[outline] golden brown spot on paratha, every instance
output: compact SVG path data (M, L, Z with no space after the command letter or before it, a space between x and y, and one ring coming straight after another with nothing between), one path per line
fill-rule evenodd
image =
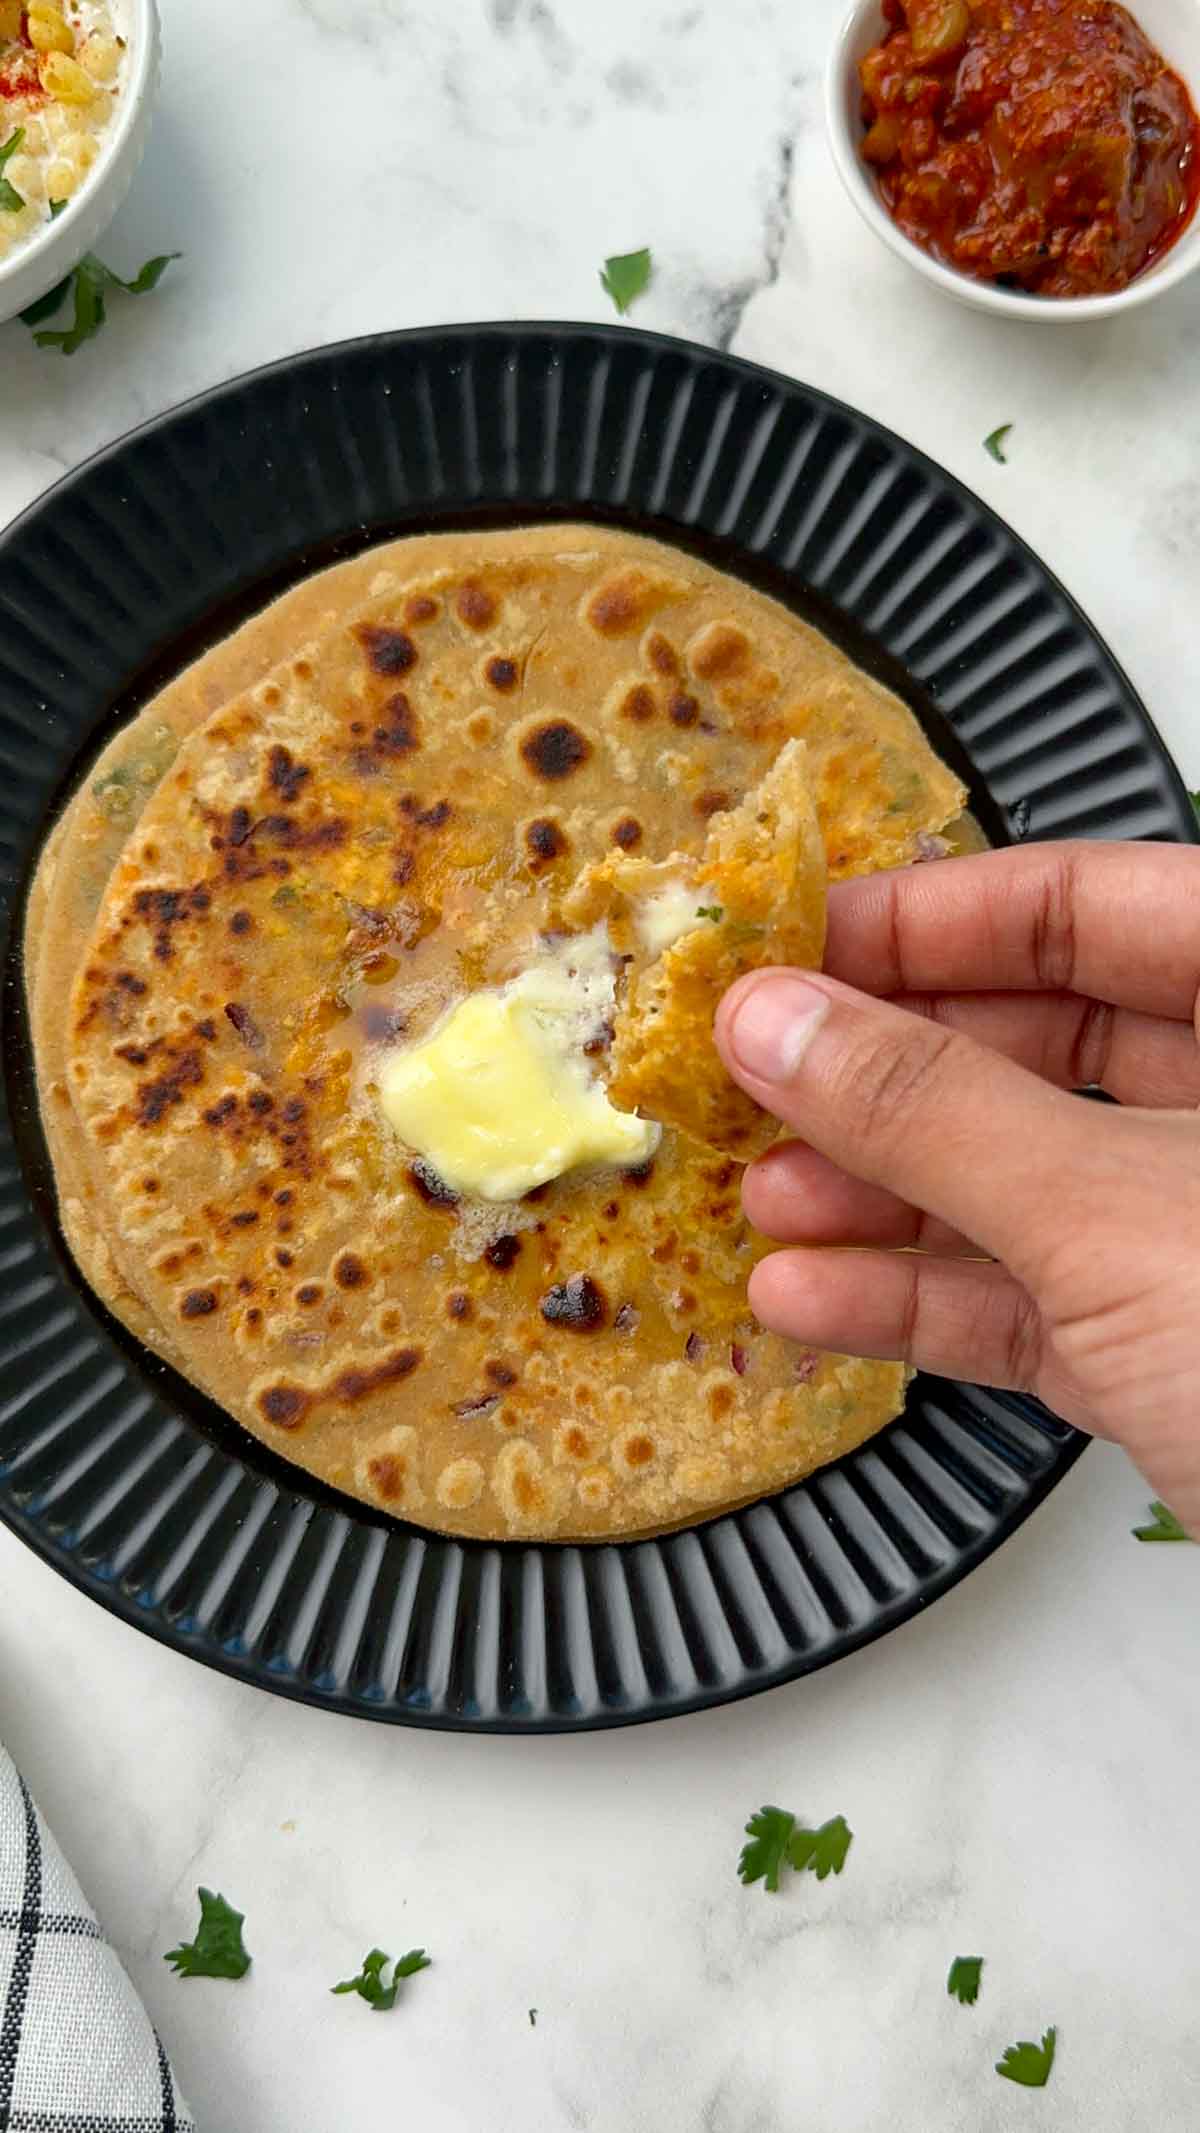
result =
M735 1402L733 1387L721 1384L712 1387L708 1395L710 1411L714 1420L724 1419L731 1411Z
M295 1292L295 1300L297 1304L305 1308L310 1308L319 1303L324 1293L323 1286L318 1283L302 1283Z
M236 936L246 936L254 930L254 920L252 915L248 910L240 909L232 913L228 922L229 931Z
M363 648L372 671L381 677L397 677L409 671L418 659L417 650L412 640L405 632L383 626L362 624L354 632Z
M521 1525L541 1512L547 1501L542 1474L542 1461L534 1446L523 1438L505 1444L494 1463L493 1484L498 1500L512 1522Z
M650 629L642 640L641 650L643 658L656 672L665 676L676 676L680 669L679 654L668 638L660 630Z
M611 1499L612 1479L608 1470L601 1467L579 1478L577 1485L577 1497L585 1509L594 1512L605 1508Z
M632 850L640 844L643 834L642 827L635 817L627 815L620 818L613 826L611 833L611 841L623 850Z
M407 1461L400 1454L390 1453L370 1458L367 1462L367 1472L373 1486L384 1501L397 1501L403 1498L408 1479Z
M561 825L551 817L538 817L525 826L524 837L531 871L538 873L563 856L569 848L569 841Z
M201 1053L190 1046L178 1055L171 1066L152 1080L139 1086L136 1093L138 1124L145 1128L158 1124L170 1109L182 1103L185 1090L200 1085L205 1077Z
M522 1249L520 1237L511 1233L506 1233L495 1239L485 1247L483 1256L488 1265L498 1271L506 1271L513 1266Z
M734 804L729 793L723 789L713 788L702 791L693 802L694 811L703 819L709 819L713 814L729 811Z
M591 745L578 728L563 720L555 720L540 725L527 732L520 744L520 755L534 775L548 782L562 781L577 770L592 755Z
M446 1508L460 1511L471 1507L480 1499L484 1484L484 1470L477 1460L462 1458L446 1464L439 1476L436 1486L437 1500Z
M363 1261L354 1253L348 1251L341 1254L334 1263L333 1272L334 1278L338 1285L345 1290L355 1290L365 1285L369 1278L368 1271Z
M435 620L440 612L440 602L436 597L425 594L413 596L407 603L405 609L405 619L411 626L419 626Z
M503 1389L509 1389L518 1382L518 1372L512 1365L499 1359L488 1359L484 1365L484 1373L493 1384Z
M356 1403L385 1386L402 1381L416 1371L421 1359L421 1351L414 1347L404 1347L370 1368L353 1368L340 1372L326 1389L317 1393L316 1398L350 1404Z
M464 1291L451 1292L446 1299L446 1312L449 1319L459 1323L468 1321L472 1318L474 1309L471 1297Z
M189 889L146 888L137 892L133 900L133 911L151 927L153 932L153 952L160 961L170 961L174 953L171 937L171 929L191 917L206 918L211 906L211 892L205 884L198 884Z
M592 1448L592 1441L587 1432L577 1423L567 1424L561 1431L559 1440L565 1454L572 1459L585 1460L591 1456Z
M467 723L467 730L469 738L478 745L483 745L493 740L497 731L495 719L489 711L479 711L471 716Z
M597 634L609 638L624 636L639 626L655 603L656 595L654 584L642 570L627 568L612 573L599 584L585 602L583 610L584 619Z
M312 679L314 670L310 661L305 658L298 658L293 662L292 673L295 679L302 683L306 683Z
M672 694L668 704L668 716L672 724L681 729L691 728L696 725L700 714L698 699L684 691L678 691Z
M734 624L713 622L696 634L687 645L687 658L690 669L700 679L714 681L743 673L749 664L751 656L750 641L745 632Z
M304 785L312 777L309 766L296 762L289 750L281 745L274 745L269 752L267 771L267 780L270 790L277 795L284 804L290 805L296 801Z
M485 668L485 677L490 686L503 693L510 691L516 686L519 678L519 669L517 664L511 657L495 656L487 661Z
M639 724L646 723L655 717L657 706L653 690L644 683L637 683L627 691L621 702L620 711L623 718Z
M625 1433L617 1442L617 1451L627 1467L636 1471L652 1464L656 1455L656 1448L652 1438L642 1429L636 1427L633 1431Z
M592 1277L586 1274L575 1274L563 1283L554 1285L540 1300L541 1314L548 1324L577 1332L591 1332L599 1330L607 1321L608 1307L604 1291Z
M460 620L470 628L480 631L486 629L495 618L496 606L494 599L477 581L469 580L461 586L456 599L455 610Z
M369 744L356 746L352 752L352 764L361 776L377 774L384 763L418 750L421 744L419 724L409 698L403 691L397 691L380 706L380 723L374 727Z
M198 1288L187 1291L180 1302L180 1316L186 1319L193 1319L210 1315L218 1309L218 1297L216 1291L210 1288Z
M292 1429L301 1425L310 1405L309 1395L300 1387L286 1383L280 1383L266 1389L259 1395L258 1406L265 1420L280 1428ZM255 1307L246 1313L247 1324L257 1323L261 1316Z

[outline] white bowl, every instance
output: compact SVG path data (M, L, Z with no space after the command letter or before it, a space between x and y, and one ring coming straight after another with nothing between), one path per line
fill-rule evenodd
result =
M1200 265L1200 211L1161 258L1122 290L1111 294L1051 299L995 287L940 264L901 232L882 202L874 174L859 152L863 133L858 63L883 32L884 24L878 0L855 0L830 53L825 82L826 123L833 157L843 185L867 225L898 256L934 286L967 305L1003 317L1057 324L1103 319L1142 304L1176 285ZM1130 9L1146 35L1182 77L1196 103L1200 79L1200 7L1195 0L1138 0Z
M159 76L160 38L155 0L114 0L113 14L128 44L125 81L115 123L92 170L62 214L33 238L17 246L0 266L0 321L11 319L65 278L86 252L92 250L124 201L144 153Z

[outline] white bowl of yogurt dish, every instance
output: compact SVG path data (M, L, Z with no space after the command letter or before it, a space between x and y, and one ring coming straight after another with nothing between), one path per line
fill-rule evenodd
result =
M144 153L159 72L159 26L154 0L7 0L0 0L0 320L10 319L56 286L95 245L123 202Z

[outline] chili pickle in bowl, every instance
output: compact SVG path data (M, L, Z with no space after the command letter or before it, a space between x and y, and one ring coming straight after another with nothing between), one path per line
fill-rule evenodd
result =
M880 238L928 280L976 308L1053 322L1110 315L1160 294L1200 264L1200 125L1187 81L1200 81L1200 13L1192 0L1144 0L1137 20L1115 0L881 0L858 0L836 45L827 74L827 122L838 172L859 211Z

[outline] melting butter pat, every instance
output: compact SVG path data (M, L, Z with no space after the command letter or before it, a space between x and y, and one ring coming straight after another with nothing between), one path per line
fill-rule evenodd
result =
M602 926L547 953L507 986L473 993L449 1012L424 1040L391 1056L379 1074L380 1103L388 1120L402 1140L426 1159L452 1189L466 1196L507 1202L583 1164L636 1165L653 1155L662 1134L659 1125L613 1108L582 1047L610 1017L616 1000L611 957Z

